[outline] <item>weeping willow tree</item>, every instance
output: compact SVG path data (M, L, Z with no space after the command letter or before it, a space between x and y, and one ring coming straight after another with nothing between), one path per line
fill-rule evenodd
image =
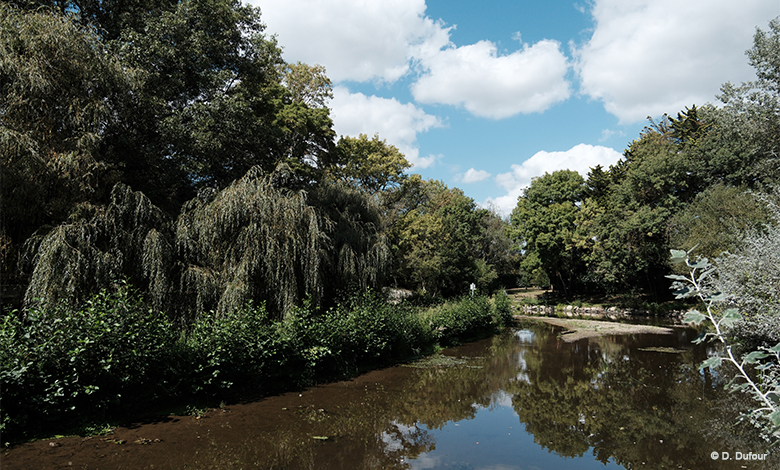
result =
M176 246L184 265L179 287L187 312L200 312L211 309L223 312L240 307L248 301L265 301L270 310L282 316L306 297L317 306L325 299L331 299L346 287L376 287L381 283L389 258L389 248L381 226L381 215L375 203L366 195L339 184L323 185L310 193L275 187L274 182L284 178L277 173L265 177L258 166L225 189L208 197L195 198L185 205L176 223Z
M122 184L115 185L108 206L90 208L91 214L69 224L61 225L28 242L28 250L33 253L31 281L26 294L26 302L52 302L65 298L77 301L125 277L141 290L152 307L167 313L186 325L199 313L210 310L226 312L252 302L263 302L281 317L307 297L316 305L345 286L373 287L380 283L389 257L387 242L381 228L380 212L366 195L339 185L325 186L315 191L312 204L306 192L274 187L275 175L265 176L259 167L254 167L243 177L222 190L205 191L185 204L174 222L144 196Z
M271 309L281 313L286 312L302 298L308 295L316 304L322 296L321 252L326 248L326 240L317 211L307 203L305 192L293 192L273 187L270 178L264 177L256 166L243 177L213 196L193 199L185 205L176 223L176 242L177 250L185 264L179 287L184 299L190 303L188 310L198 312L213 308L220 312L236 308L251 300L265 300Z
M57 302L61 299L76 302L82 301L85 297L122 279L128 279L138 287L148 290L148 299L156 309L167 310L172 300L170 287L174 272L175 260L172 239L172 221L144 195L120 183L112 189L110 203L103 207L82 205L79 216L74 222L57 226L44 234L36 235L27 240L25 250L32 261L32 273L25 297L25 304Z
M44 8L26 12L17 8L10 2L1 2L0 7L0 172L2 179L0 190L0 278L3 284L22 282L17 270L23 244L39 227L63 221L77 204L87 201L107 201L110 190L118 178L117 169L102 159L97 151L103 143L106 129L112 126L119 112L131 96L130 91L135 79L134 72L122 67L114 55L110 54L92 29L77 25L68 16L56 14Z
M344 184L334 183L318 187L313 194L317 204L328 221L326 228L329 244L324 268L327 273L325 287L329 297L337 295L339 290L351 288L375 288L381 286L390 263L390 249L380 210L374 198Z

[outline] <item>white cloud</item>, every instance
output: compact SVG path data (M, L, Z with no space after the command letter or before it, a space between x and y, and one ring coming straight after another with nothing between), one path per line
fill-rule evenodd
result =
M615 163L621 158L622 154L609 147L580 144L568 150L552 152L540 151L521 164L515 164L511 166L512 171L497 175L495 179L498 184L506 190L506 195L495 198L489 198L484 205L494 204L502 215L509 215L516 205L518 197L522 194L524 188L530 185L533 178L562 169L568 169L576 171L586 178L590 168L600 165L607 167Z
M614 137L625 137L625 132L621 131L622 130L603 129L601 135L599 139L600 142L604 142Z
M427 168L437 160L439 156L420 157L417 142L418 133L425 132L434 127L441 127L443 122L437 117L426 113L421 109L410 103L404 104L394 98L390 99L373 96L367 96L361 93L351 93L346 87L334 87L334 98L331 103L331 116L334 122L334 129L338 135L357 136L362 133L372 137L376 132L383 139L399 148L409 161L418 168Z
M737 83L754 79L753 69L748 65L744 51L752 46L752 39L756 26L766 29L769 21L780 13L777 1L747 0L736 2L732 0L645 0L628 2L624 0L594 0L591 12L596 26L589 41L574 51L577 62L575 67L581 79L581 92L603 102L606 110L619 118L623 124L644 120L648 115L657 117L664 113L675 114L686 106L711 102L725 81Z
M428 168L434 165L436 161L440 160L444 158L443 154L434 155L432 154L426 157L416 157L413 161L408 159L412 163L415 168L422 169Z
M279 44L283 47L285 60L289 62L302 61L311 64L325 65L329 77L336 82L347 80L361 81L378 80L394 82L408 72L411 55L419 57L427 55L445 46L449 40L449 29L425 16L425 0L370 1L359 0L249 0L250 3L261 8L261 15L269 33L278 35Z
M346 81L376 81L393 83L412 71L412 63L418 66L412 73L422 74L412 86L413 95L418 102L462 106L476 116L500 119L523 113L540 112L570 96L570 85L564 78L569 69L569 64L557 41L544 40L509 54L499 54L494 43L487 41L456 48L450 41L450 29L441 21L427 17L425 0L368 1L364 0L248 0L259 7L268 32L277 36L287 62L301 61L325 66L328 76L336 83ZM511 38L521 41L520 33L515 33Z
M483 170L477 170L473 168L469 168L464 175L459 175L456 179L464 183L473 183L482 181L490 177L492 175L488 172Z
M523 113L541 112L558 102L565 100L570 96L570 85L564 78L569 67L566 57L561 51L559 42L543 40L531 46L525 45L522 49L507 55L500 55L492 42L482 41L472 45L457 47L449 47L421 60L421 65L426 71L412 87L413 97L420 102L462 106L476 116L500 119Z

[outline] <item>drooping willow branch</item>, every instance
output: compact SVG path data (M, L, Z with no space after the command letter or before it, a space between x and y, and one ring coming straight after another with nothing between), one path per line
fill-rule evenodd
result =
M157 208L141 193L119 183L112 191L110 205L93 209L91 217L57 227L29 243L29 251L34 254L32 276L26 295L28 305L37 302L54 302L64 299L78 301L122 278L126 278L142 292L151 306L187 324L198 314L210 310L225 312L243 306L249 301L263 302L281 317L307 297L315 304L345 285L375 286L380 283L389 258L387 240L382 232L379 211L367 196L343 186L331 185L318 188L310 194L275 187L272 179L256 167L224 189L186 202L175 221Z

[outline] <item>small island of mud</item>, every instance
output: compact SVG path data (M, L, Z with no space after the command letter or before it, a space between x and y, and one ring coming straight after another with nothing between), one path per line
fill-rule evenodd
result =
M576 319L564 319L562 318L516 315L515 319L526 319L539 321L562 327L568 330L561 334L561 339L567 342L573 342L585 338L590 338L608 335L639 334L649 333L654 334L670 334L675 331L670 327L620 323L616 322Z

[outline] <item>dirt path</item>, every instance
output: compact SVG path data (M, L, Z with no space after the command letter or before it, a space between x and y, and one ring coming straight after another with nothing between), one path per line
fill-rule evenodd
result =
M590 338L608 335L639 334L645 333L660 334L670 334L674 332L673 328L646 325L642 325L603 321L576 319L566 319L560 318L517 315L515 319L531 319L544 322L568 329L560 337L567 342L573 342L585 338Z

